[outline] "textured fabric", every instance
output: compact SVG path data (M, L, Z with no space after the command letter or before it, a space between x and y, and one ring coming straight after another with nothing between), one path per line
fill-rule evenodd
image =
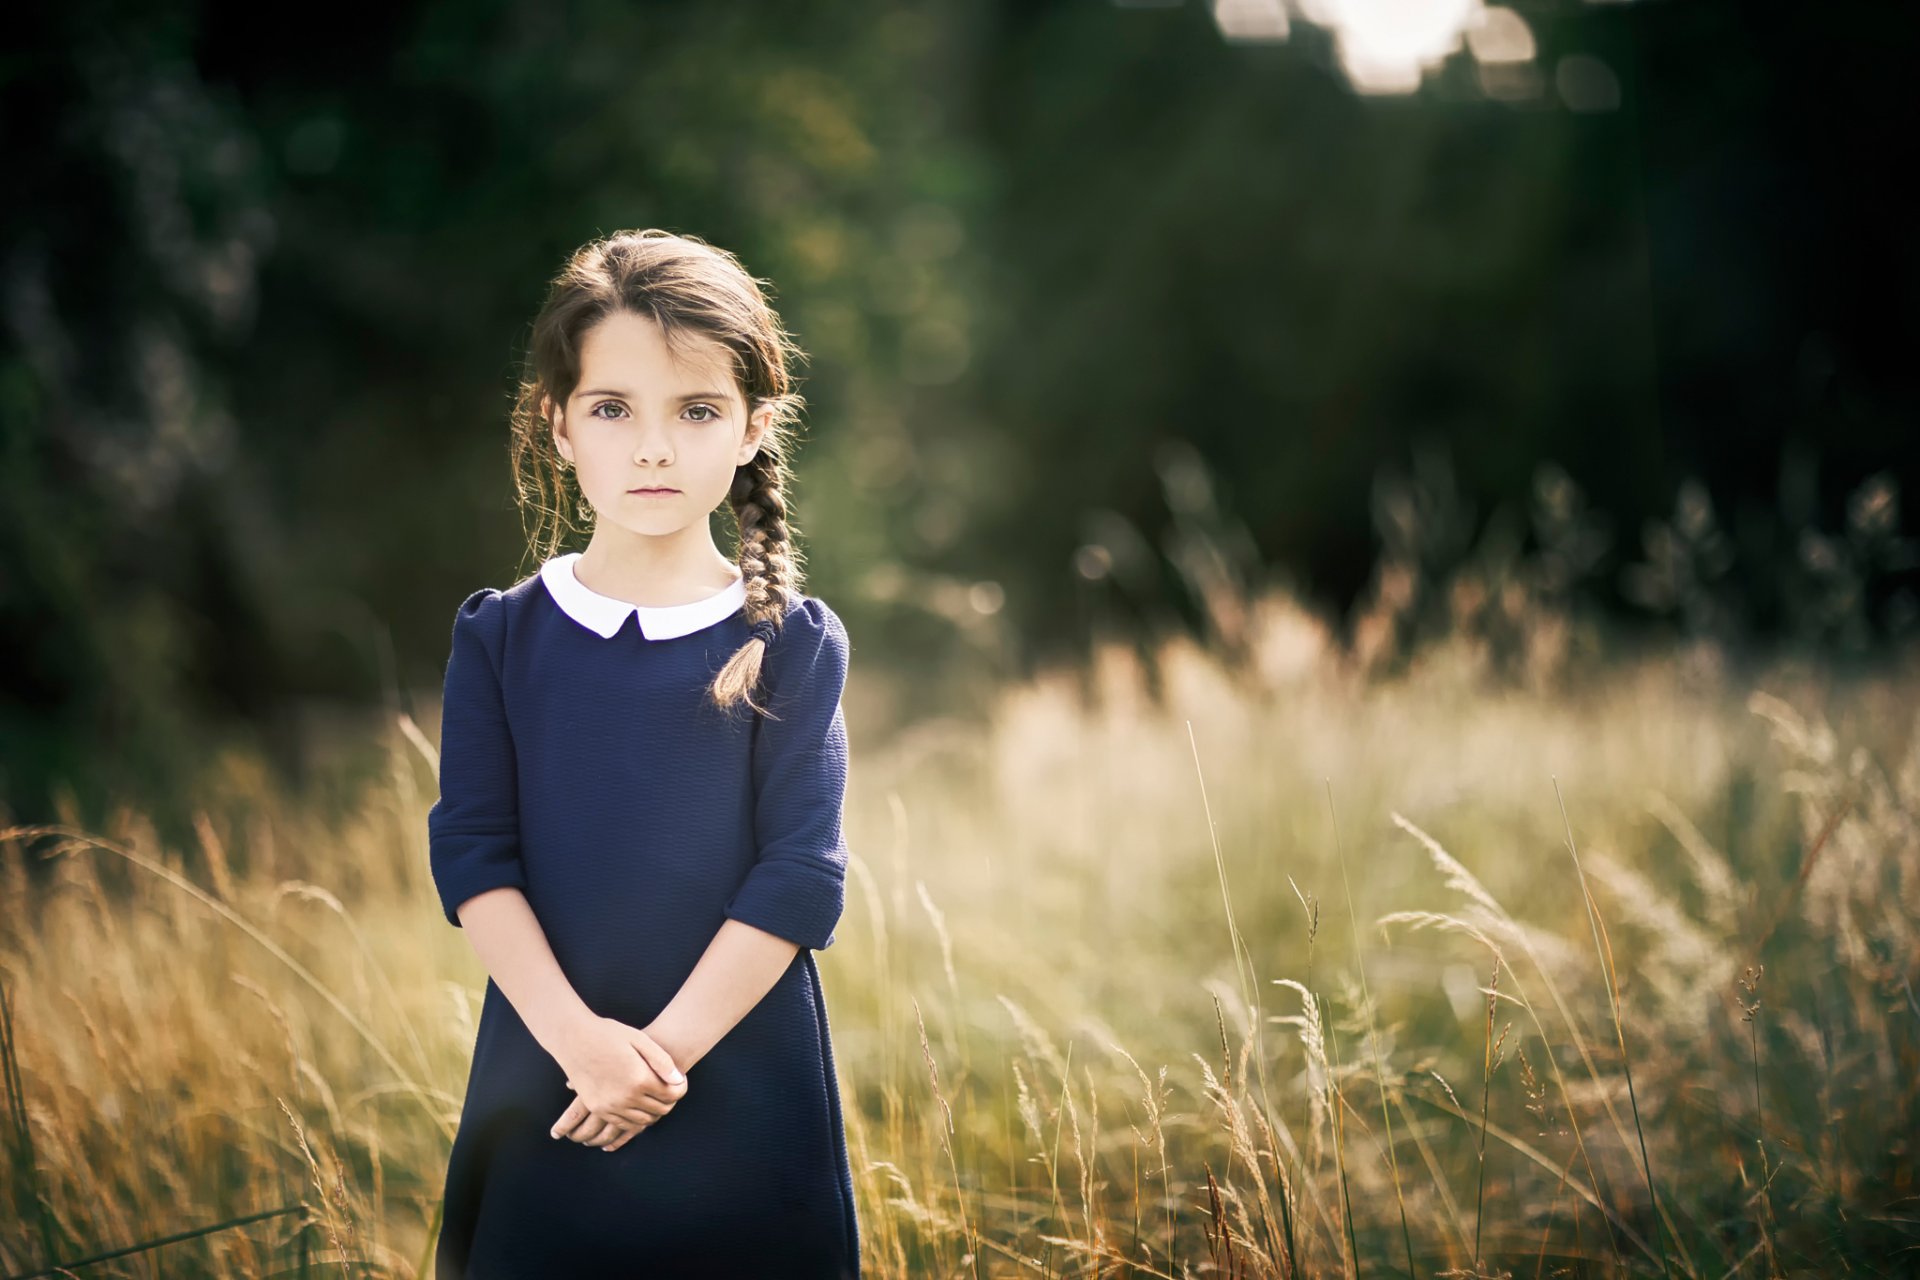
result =
M690 633L650 641L633 613L608 637L570 615L536 574L506 590L477 590L457 610L445 679L439 797L428 818L432 876L448 923L470 896L504 885L522 888L569 980L593 1012L643 1027L671 1000L728 917L799 943L794 960L769 992L688 1074L688 1091L669 1114L612 1153L547 1134L572 1097L562 1068L540 1047L496 984L488 980L460 1124L448 1159L437 1277L748 1277L805 1280L858 1276L860 1242L827 1014L813 951L831 945L843 907L847 851L840 822L849 758L841 700L850 648L842 621L818 598L797 598L766 657L756 711L714 709L706 692L718 670L749 638L744 609Z

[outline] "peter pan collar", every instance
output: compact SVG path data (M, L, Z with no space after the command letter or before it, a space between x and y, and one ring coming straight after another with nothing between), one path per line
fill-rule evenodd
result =
M656 641L687 635L718 623L744 608L747 599L744 579L736 578L732 585L705 599L673 606L642 606L597 593L581 583L574 570L582 553L576 552L554 557L543 564L539 575L555 602L570 618L607 639L618 633L629 615L638 615L640 629L645 639Z

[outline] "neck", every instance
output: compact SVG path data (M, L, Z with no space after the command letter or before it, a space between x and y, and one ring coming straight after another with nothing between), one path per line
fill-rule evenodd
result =
M642 535L605 521L599 524L574 568L579 581L598 593L648 607L667 606L703 599L725 589L740 576L737 568L720 551L713 538L709 521L701 520L669 535Z

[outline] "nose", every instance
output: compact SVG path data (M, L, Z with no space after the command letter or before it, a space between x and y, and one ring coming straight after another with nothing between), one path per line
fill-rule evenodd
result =
M671 460L671 444L670 435L661 424L643 421L638 427L633 460L636 466L643 467L668 464Z

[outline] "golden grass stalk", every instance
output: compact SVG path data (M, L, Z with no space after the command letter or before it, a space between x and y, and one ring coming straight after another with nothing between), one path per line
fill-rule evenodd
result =
M1391 1170L1402 1232L1409 1280L1415 1277L1410 1234L1387 1095L1387 1082L1378 1044L1378 1031L1366 978L1365 964L1339 823L1335 812L1330 780L1323 779L1326 789L1329 814L1349 914L1355 965L1361 988L1362 1002L1366 1015L1369 1042L1373 1051L1376 1081L1382 1110L1385 1144Z
M956 1195L956 1202L960 1212L964 1243L976 1277L979 1273L979 1250L972 1225L968 1216L964 1191L951 1138L954 1128L951 1109L940 1086L937 1066L929 1047L918 1000L914 997L913 1004L921 1048L929 1073L933 1093L941 1108L942 1120L938 1131L941 1143L948 1157Z
M1499 1047L1504 1044L1511 1022L1501 1029L1497 1045L1494 1038L1500 963L1497 951L1491 969L1489 988L1487 992L1486 1049L1483 1058L1483 1096L1477 1179L1473 1260L1476 1270L1483 1266L1482 1239L1486 1161L1486 1124L1489 1113L1491 1080L1497 1066Z
M1757 1216L1762 1241L1767 1254L1769 1274L1776 1275L1779 1271L1770 1223L1773 1216L1771 1183L1773 1176L1766 1147L1764 1114L1762 1098L1758 1039L1759 987L1764 967L1747 966L1738 980L1744 994L1740 999L1742 1018L1749 1026L1755 1103L1756 1143L1761 1163L1762 1183L1758 1198L1761 1209Z
M1585 878L1556 775L1553 782L1566 834L1566 846L1573 861L1601 966L1619 1046L1647 1188L1655 1222L1655 1238L1664 1275L1670 1279L1672 1274L1663 1236L1664 1228L1662 1206L1655 1188L1633 1081L1631 1059L1625 1037L1616 977L1610 945L1605 939L1598 912Z
M1578 1026L1552 978L1551 973L1526 930L1522 929L1468 870L1443 848L1437 840L1397 812L1390 814L1393 821L1421 842L1438 868L1447 876L1447 885L1467 894L1483 911L1487 920L1503 935L1517 942L1528 955L1574 1040L1591 1078L1598 1084L1600 1077ZM1509 967L1519 999L1528 1012L1541 1039L1543 1052L1566 1107L1570 1130L1592 1186L1598 1190L1602 1186L1585 1140L1571 1093L1535 1004L1527 997L1517 975ZM1626 1266L1612 1231L1618 1223L1610 1211L1603 1220L1617 1267ZM1613 1116L1611 1101L1604 1092L1600 1095L1609 1115ZM1614 1115L1616 1128L1624 1140L1624 1128Z
M1236 973L1249 1014L1255 1045L1256 1076L1259 1083L1262 1107L1269 1127L1281 1135L1291 1153L1297 1153L1297 1145L1272 1103L1268 1083L1262 1029L1264 1013L1257 995L1258 981L1251 954L1234 919L1232 898L1226 869L1191 721L1185 723L1221 891L1225 915L1235 959Z
M1336 1247L1344 1245L1353 1252L1355 1269L1357 1274L1357 1249L1354 1244L1350 1199L1347 1192L1336 1067L1328 1057L1326 1038L1327 1029L1322 1017L1322 1006L1313 991L1297 981L1282 978L1270 980L1272 984L1291 988L1302 997L1302 1012L1297 1015L1273 1015L1269 1021L1296 1027L1307 1059L1309 1084L1316 1090L1309 1095L1314 1107L1325 1116L1335 1142L1336 1167L1342 1194L1343 1216L1333 1234ZM1296 1239L1289 1244L1289 1262L1298 1266L1298 1243ZM1318 1150L1318 1124L1313 1129ZM1343 1275L1347 1263L1343 1254Z
M947 1168L954 1179L954 1203L960 1207L960 1231L973 1266L973 1274L979 1274L979 1247L973 1239L973 1223L966 1210L966 1188L960 1184L960 1161L955 1157L952 1136L954 1129L954 1109L947 1104L947 1094L941 1093L941 1070L933 1058L933 1050L927 1046L927 1025L920 1015L920 1000L914 997L914 1025L920 1029L920 1052L927 1062L927 1077L933 1085L933 1096L941 1105L941 1148L947 1152Z

